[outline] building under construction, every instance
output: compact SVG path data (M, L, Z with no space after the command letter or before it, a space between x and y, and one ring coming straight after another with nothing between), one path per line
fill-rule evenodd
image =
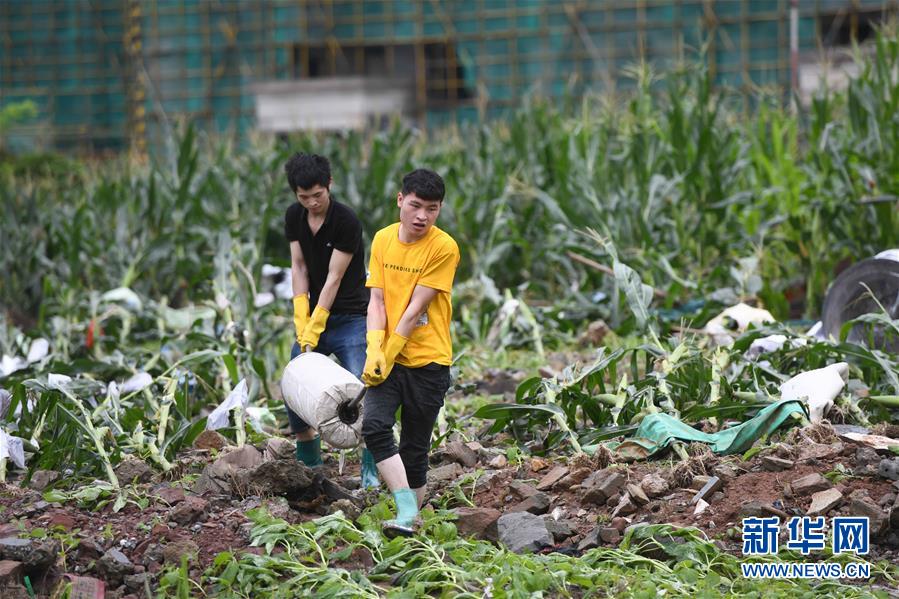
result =
M867 39L878 23L897 10L897 0L90 0L6 0L0 3L0 106L27 99L37 103L39 118L15 130L12 141L20 146L89 151L142 150L161 141L177 120L189 118L208 131L227 133L363 127L395 113L424 125L495 116L531 92L556 97L594 89L619 90L633 83L627 68L642 60L664 63L683 58L696 59L701 48L717 83L749 90L762 86L788 91L819 75L813 65L824 52Z

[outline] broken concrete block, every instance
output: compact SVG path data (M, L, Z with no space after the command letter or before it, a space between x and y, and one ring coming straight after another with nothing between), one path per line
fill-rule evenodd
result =
M497 521L498 540L510 550L516 553L533 552L553 545L553 540L541 517L525 512L517 512L502 515Z
M536 487L537 491L545 491L550 489L559 481L568 474L569 470L566 466L555 466L539 481Z
M819 473L813 473L793 480L790 484L793 493L797 495L803 495L822 491L832 487L831 483Z
M794 463L793 461L770 455L766 455L761 458L763 468L768 471L781 471L790 469L794 467Z
M817 492L812 495L812 503L806 515L813 516L825 515L832 509L838 506L844 497L838 489L831 488L823 491Z

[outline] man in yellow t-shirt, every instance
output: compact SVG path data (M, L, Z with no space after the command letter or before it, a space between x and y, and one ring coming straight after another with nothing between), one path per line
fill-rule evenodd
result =
M444 181L434 171L418 169L404 176L397 202L400 210L400 221L377 232L372 243L367 286L371 291L367 317L367 356L362 378L370 388L365 400L362 431L366 445L373 455L381 476L393 493L397 507L397 518L384 524L386 534L412 534L416 515L425 496L431 434L450 384L449 367L452 361L450 330L452 311L450 294L460 255L456 241L434 225L440 212L445 194ZM400 445L396 447L393 432L397 408L402 408Z

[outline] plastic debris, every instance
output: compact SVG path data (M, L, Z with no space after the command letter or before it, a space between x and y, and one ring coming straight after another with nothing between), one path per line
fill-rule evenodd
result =
M844 362L839 362L820 369L803 372L790 379L780 386L781 399L788 400L804 399L807 403L809 410L809 415L811 423L820 423L833 405L834 400L842 390L848 379L848 364Z
M206 430L215 430L227 427L229 423L229 414L231 410L239 406L245 409L249 401L248 391L246 379L242 379L238 384L221 403L208 415Z
M142 390L151 385L153 381L153 377L149 374L145 372L139 372L131 377L123 383L119 391L122 393L130 393Z
M25 459L23 441L21 438L12 436L8 434L2 429L0 429L0 460L9 458L19 468L25 468Z
M774 318L767 310L754 308L744 303L740 303L726 309L707 323L704 329L706 333L710 335L715 345L722 346L732 345L735 334L742 333L752 324L759 325L770 322L775 322Z

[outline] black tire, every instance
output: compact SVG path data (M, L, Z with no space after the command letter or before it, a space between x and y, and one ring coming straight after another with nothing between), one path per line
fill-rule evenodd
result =
M824 334L839 341L841 329L845 323L864 314L881 312L880 304L894 320L899 318L899 261L884 259L870 258L859 262L846 269L836 278L829 288L824 301L822 318ZM899 335L889 327L873 326L873 348L880 349L892 353L899 353ZM859 324L853 326L847 337L847 341L861 345L869 345L869 335L872 331L869 327Z

